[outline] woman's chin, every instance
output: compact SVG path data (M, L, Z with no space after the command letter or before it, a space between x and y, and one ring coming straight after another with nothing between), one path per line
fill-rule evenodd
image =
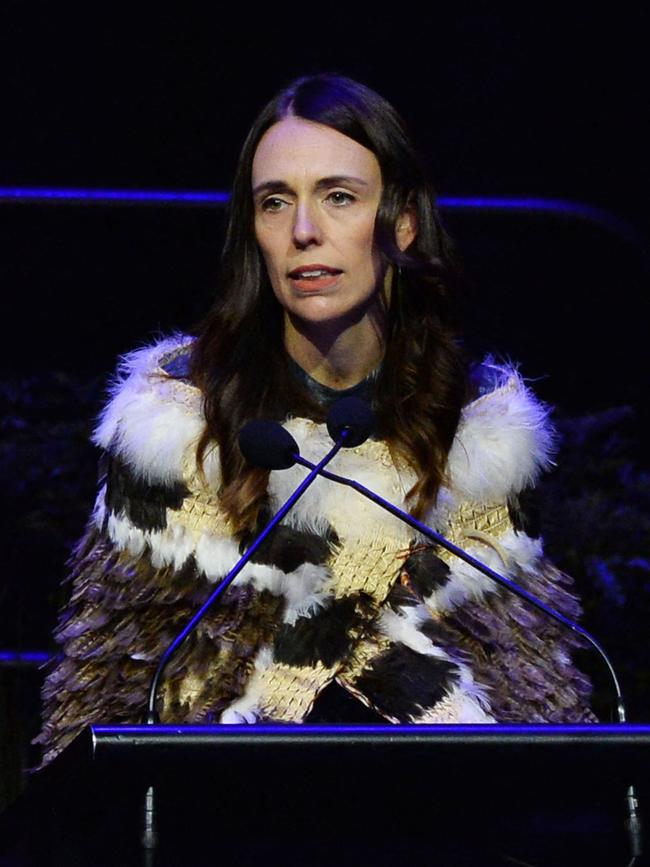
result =
M374 313L379 311L379 295L375 294L352 303L347 302L338 294L316 294L295 299L289 304L284 306L286 315L295 325L300 330L310 327L316 328L320 326L327 328L338 327L342 329L355 326L365 318L375 319Z
M305 305L299 310L287 311L288 316L295 328L300 331L311 331L320 329L327 331L338 330L342 332L357 325L366 315L367 310L361 307L349 308L342 308L336 305L320 304Z

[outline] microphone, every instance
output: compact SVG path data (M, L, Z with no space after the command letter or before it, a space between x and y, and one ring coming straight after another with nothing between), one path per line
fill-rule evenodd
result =
M263 419L254 419L245 424L239 435L239 444L241 452L249 463L262 468L272 470L288 469L297 462L300 456L300 449L292 435L277 422ZM346 397L334 403L329 410L326 423L329 434L334 441L342 440L342 448L352 448L362 444L374 430L374 415L369 405L364 401L356 397Z
M299 454L299 448L293 436L277 422L260 419L256 419L248 422L241 430L239 436L239 444L241 452L249 463L270 470L288 469L296 463L294 455ZM331 437L336 441L338 437Z
M332 405L328 413L326 423L331 439L336 442L344 431L349 431L343 447L355 447L362 444L370 436L374 429L374 415L368 403L357 397L351 396L339 400Z

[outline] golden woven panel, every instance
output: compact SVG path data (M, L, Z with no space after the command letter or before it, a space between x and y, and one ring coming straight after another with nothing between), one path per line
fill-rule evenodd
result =
M476 530L496 536L504 535L512 526L507 505L502 503L483 505L470 502L462 504L453 517L451 524L451 535L462 536L469 530Z
M231 535L230 523L216 496L204 488L191 491L191 495L185 498L180 510L167 510L167 516L168 524L179 524L191 531L196 537L205 532L218 535Z
M404 560L404 546L399 547L391 540L384 543L378 542L367 545L359 545L343 547L327 562L334 576L333 589L335 597L339 598L361 592L368 594L379 604L384 601L397 578Z
M509 567L509 556L498 541L512 526L507 505L503 504L492 504L484 505L471 503L464 503L453 516L445 534L448 539L462 548L466 548L471 539L473 545L477 541L491 548L497 552L501 559L505 568ZM436 551L437 556L450 566L458 561L455 555L440 547Z
M336 668L326 668L320 661L315 667L300 667L277 663L259 675L258 683L261 687L261 697L259 703L259 709L265 717L286 722L301 722L310 711L319 692L333 679Z

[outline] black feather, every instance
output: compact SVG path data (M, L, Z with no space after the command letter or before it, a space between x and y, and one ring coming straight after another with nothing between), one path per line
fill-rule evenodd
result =
M352 627L362 623L371 607L371 603L365 594L357 594L336 600L326 608L321 609L312 616L298 618L294 625L284 625L277 634L274 647L274 661L297 666L313 666L319 662L329 667L347 655L357 637L352 634Z
M162 530L167 526L166 509L180 510L183 501L190 493L184 484L178 483L167 485L150 483L136 477L122 460L109 454L104 464L107 485L106 504L109 511L118 514L123 511L127 518L137 527L142 530Z
M442 621L430 619L423 622L419 627L419 631L423 634L435 645L440 648L457 647L458 641L458 635Z
M319 564L325 563L331 554L335 541L334 537L331 533L324 536L298 530L284 525L278 525L256 552L252 559L252 562L276 567L287 573L292 572L304 563ZM244 539L239 547L242 554L256 536L252 534ZM268 516L257 531L258 534L267 522Z
M459 676L457 666L448 661L418 653L401 643L397 643L374 661L355 682L354 686L369 699L380 712L404 722L408 722L410 716L419 716L423 710L433 708L444 696L447 690L458 682Z
M541 523L539 499L536 489L531 486L512 496L508 500L509 515L516 532L522 532L534 539L540 538L541 532Z
M415 595L409 587L401 583L397 582L392 587L386 600L386 604L396 611L400 608L407 606L415 606L421 603L421 599Z
M433 591L447 583L450 577L450 567L436 555L435 548L428 546L415 551L406 559L402 571L407 572L409 585L421 598L429 596Z

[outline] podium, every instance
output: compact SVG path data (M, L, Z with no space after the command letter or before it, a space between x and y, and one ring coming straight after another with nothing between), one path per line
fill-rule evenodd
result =
M401 725L387 726L256 725L252 726L92 726L85 730L49 767L33 776L23 796L0 817L0 867L119 867L207 865L383 865L451 865L532 864L538 867L570 865L625 865L630 861L624 829L626 788L634 783L640 796L650 797L650 726ZM153 858L146 859L140 845L144 793L153 786L159 842Z

